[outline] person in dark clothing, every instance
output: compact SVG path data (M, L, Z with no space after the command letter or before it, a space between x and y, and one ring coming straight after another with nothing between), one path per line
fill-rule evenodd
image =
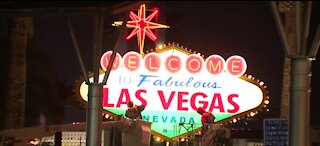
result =
M135 104L131 101L129 101L128 104L128 109L126 111L125 116L131 119L142 119L142 117L141 113L145 108L145 106L143 105L138 106L134 105Z

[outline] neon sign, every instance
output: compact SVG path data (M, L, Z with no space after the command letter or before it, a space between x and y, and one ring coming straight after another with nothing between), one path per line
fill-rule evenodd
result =
M132 38L135 34L137 34L138 48L139 46L140 54L144 53L143 52L145 38L145 34L146 35L153 41L157 40L155 35L151 30L151 29L164 28L169 28L169 27L165 25L152 22L151 21L156 15L158 12L158 10L154 10L153 13L146 17L146 8L144 3L143 5L141 5L137 15L131 11L129 16L132 21L128 21L126 26L129 28L134 28L127 38L128 39Z
M128 52L122 56L117 54L106 86L104 86L102 107L108 112L114 115L119 115L124 114L127 108L127 104L130 100L139 105L146 105L145 109L142 113L143 119L152 122L151 129L154 135L162 136L165 139L170 139L184 135L191 131L179 128L179 123L187 123L193 125L194 130L198 130L201 126L201 116L196 111L197 107L203 107L208 111L212 112L216 117L216 122L222 124L232 122L243 116L252 115L256 114L258 110L265 107L269 103L265 87L262 82L258 82L250 76L244 74L246 70L247 66L245 59L237 55L231 56L226 59L216 54L211 55L205 59L201 56L188 51L174 44L172 44L142 56L136 52ZM107 51L102 57L100 62L102 69L106 70L111 55L111 51ZM80 94L83 99L87 101L87 96L88 86L83 82L80 87ZM99 78L102 80L104 74L102 73Z

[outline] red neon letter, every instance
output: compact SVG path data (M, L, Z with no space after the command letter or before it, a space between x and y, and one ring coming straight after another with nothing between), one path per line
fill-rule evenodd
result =
M104 69L106 71L111 57L112 51L107 51L109 52L104 53L102 57L101 56L100 64L103 70ZM112 69L113 70L117 69L120 65L120 60L121 56L117 53L114 60L113 64Z
M227 109L227 112L230 113L235 113L239 111L239 105L235 102L233 100L234 97L237 97L238 99L239 95L237 94L232 94L228 96L228 101L232 106L233 104L234 109L230 110L231 109Z
M120 107L121 105L122 104L127 105L130 100L130 97L128 89L122 89L117 103L116 107Z
M179 71L181 67L181 59L177 56L172 56L174 55L170 56L166 59L166 61L165 66L168 71L172 73L175 73Z
M192 54L194 55L190 55L186 61L186 68L189 72L195 74L193 73L197 73L201 71L202 67L203 61L202 57Z
M233 56L232 56L228 58L226 62L227 66L227 72L232 75L238 77L239 77L245 73L247 67L245 59L240 56L235 56L237 55Z
M139 68L141 59L140 55L136 52L129 52L125 54L123 58L125 59L123 59L124 63L124 66L130 71L135 71Z
M221 111L219 112L224 112L224 107L222 101L221 95L218 93L214 94L214 97L213 97L209 111L212 112L214 108L217 108ZM218 105L216 107L215 104L217 100Z
M101 106L106 107L114 107L114 104L108 103L108 88L103 88L103 105Z
M188 99L183 99L183 95L188 95L188 92L178 92L178 100L177 105L178 103L177 107L178 105L178 110L185 111L189 110L188 109L187 107L183 107L182 105L184 102L188 102Z
M196 92L198 93L195 93L191 96L190 103L193 110L197 110L198 107L197 107L195 103L196 97L201 96L204 98L207 98L207 95L201 92ZM208 105L208 102L206 101L200 101L198 102L203 104L204 105L199 107L204 107L202 108L206 109Z
M205 62L206 62L206 67L208 72L214 75L217 75L223 72L224 70L224 62L225 62L223 58L221 56L217 55L212 55L208 57Z
M159 70L161 63L160 57L159 57L157 53L150 53L146 55L144 59L145 59L145 67L146 67L148 71L153 72L157 72Z
M175 91L172 91L168 100L167 102L164 96L163 91L158 91L158 94L159 96L164 109L167 110L169 107L172 101L173 97L175 93Z
M141 96L141 93L145 93L148 91L144 90L137 90L135 94L136 98L142 103L140 104L146 106L147 104L146 100Z

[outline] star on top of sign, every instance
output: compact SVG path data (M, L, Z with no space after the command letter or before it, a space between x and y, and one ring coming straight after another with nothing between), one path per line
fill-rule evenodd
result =
M142 56L144 47L145 35L146 35L153 41L155 41L157 38L153 32L152 33L151 29L164 28L169 28L169 26L152 22L151 21L158 12L158 10L154 10L154 12L148 16L146 18L146 9L145 4L142 4L138 12L138 15L137 15L131 11L130 12L129 16L132 21L127 21L127 25L125 25L129 28L134 28L131 33L127 36L127 40L131 38L136 34L137 34L138 47L139 47L140 53Z

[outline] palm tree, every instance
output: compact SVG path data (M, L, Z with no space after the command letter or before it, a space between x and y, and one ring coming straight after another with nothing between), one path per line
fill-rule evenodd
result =
M279 2L279 11L285 14L285 26L284 26L287 38L290 51L290 52L294 52L297 48L296 43L296 33L295 29L296 25L295 21L295 2L293 1L283 1ZM289 107L290 87L290 83L291 75L290 77L291 65L291 59L286 56L284 59L284 65L283 76L282 87L281 98L280 117L285 119L289 119Z
M7 72L8 77L7 92L5 95L6 104L5 105L5 128L17 128L24 127L24 117L25 99L26 77L27 66L26 61L26 52L28 39L31 35L33 26L32 22L32 18L28 17L15 17L17 18L12 18L10 26L10 47L8 61L8 74Z

